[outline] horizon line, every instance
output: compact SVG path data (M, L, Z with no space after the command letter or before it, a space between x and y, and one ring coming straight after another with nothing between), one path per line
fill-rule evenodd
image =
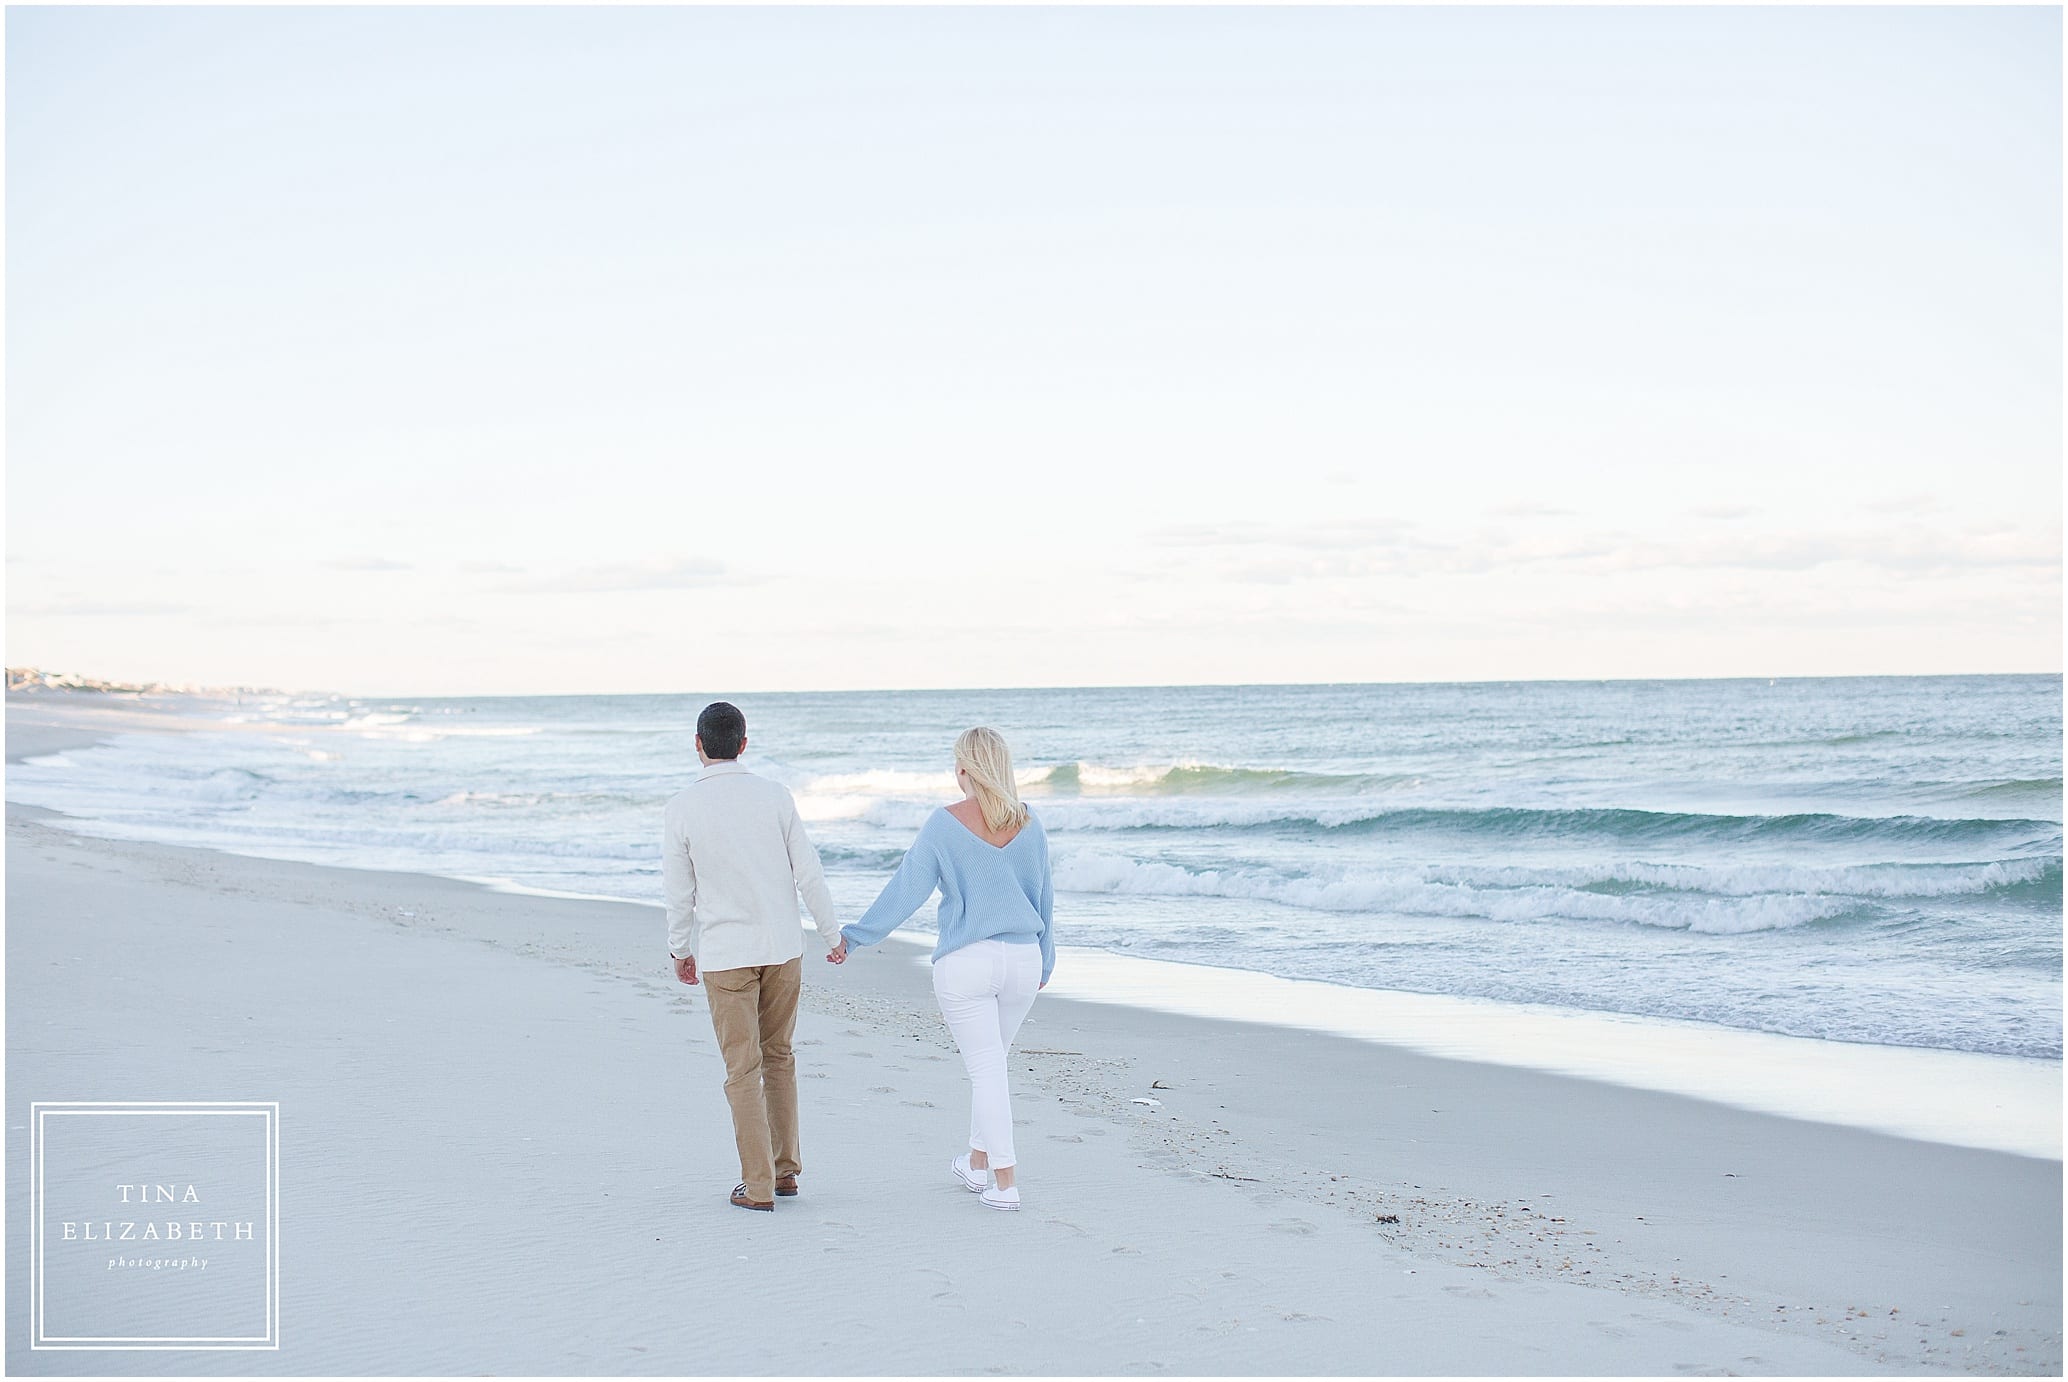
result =
M970 694L988 692L1035 692L1219 690L1314 688L1480 686L1513 685L1641 684L1663 682L1766 682L1771 685L1786 681L1965 679L2000 677L2063 677L2061 669L2035 671L1803 674L1759 673L1712 675L1629 677L1491 677L1456 679L1190 682L1168 683L1092 683L1061 685L1002 685L817 688L738 688L724 693L738 696ZM104 695L263 695L318 696L358 700L469 700L688 696L715 693L693 689L658 690L412 693L406 692L351 692L325 688L293 688L250 686L199 686L192 683L128 682L30 667L8 667L8 696L43 691ZM17 672L40 676L71 676L99 685L14 687L11 681Z

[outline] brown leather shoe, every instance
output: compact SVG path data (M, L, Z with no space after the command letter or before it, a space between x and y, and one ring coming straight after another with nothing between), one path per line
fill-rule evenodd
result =
M775 1182L775 1195L783 1197L793 1197L799 1194L796 1175L779 1176Z
M774 1207L773 1201L759 1202L748 1198L746 1186L744 1182L736 1186L730 1196L730 1203L738 1207L753 1210L773 1212Z

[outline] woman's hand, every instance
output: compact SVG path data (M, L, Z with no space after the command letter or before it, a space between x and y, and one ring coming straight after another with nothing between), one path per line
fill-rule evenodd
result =
M840 941L830 948L825 957L829 963L838 964L844 963L848 952L847 943L844 936Z

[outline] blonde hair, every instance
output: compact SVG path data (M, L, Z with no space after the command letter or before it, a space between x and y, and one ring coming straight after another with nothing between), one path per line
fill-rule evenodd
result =
M954 743L954 756L958 768L968 773L975 791L974 795L987 828L995 834L1008 826L1023 827L1028 817L1028 809L1019 799L1009 749L1002 735L989 727L977 727L964 731Z

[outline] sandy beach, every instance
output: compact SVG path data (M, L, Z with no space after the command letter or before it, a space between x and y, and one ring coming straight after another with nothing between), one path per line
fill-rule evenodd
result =
M964 1076L927 988L926 945L899 937L834 969L809 939L798 1033L804 1128L803 1194L768 1216L726 1204L737 1168L703 994L671 980L658 907L508 893L465 882L86 837L55 827L50 811L7 804L8 1215L26 1223L29 1102L64 1099L262 1099L281 1103L281 1347L277 1353L30 1352L25 1233L8 1235L8 1368L19 1373L1646 1374L2056 1373L2061 1370L2061 1162L1905 1138L1311 1032L1042 997L1022 1035L1014 1072L1026 1210L987 1213L947 1177L966 1119ZM92 741L102 714L9 706L8 759Z

